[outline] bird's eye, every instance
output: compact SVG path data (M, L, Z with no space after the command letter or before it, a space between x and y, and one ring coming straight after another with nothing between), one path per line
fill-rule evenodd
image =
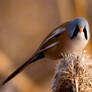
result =
M76 27L71 38L72 39L76 37L79 31L79 28L77 24Z
M85 27L83 30L86 40L88 39L87 35L87 31Z

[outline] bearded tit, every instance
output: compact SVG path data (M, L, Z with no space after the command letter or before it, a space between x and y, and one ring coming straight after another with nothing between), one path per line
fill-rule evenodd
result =
M25 68L29 65L40 59L47 57L51 59L55 59L53 60L63 58L62 54L61 53L69 54L70 53L78 51L84 49L88 42L90 38L90 34L89 25L86 19L82 18L77 18L75 19L67 22L54 29L43 41L40 46L32 57L28 60L14 72L4 81L2 85L6 84L6 83L19 73Z

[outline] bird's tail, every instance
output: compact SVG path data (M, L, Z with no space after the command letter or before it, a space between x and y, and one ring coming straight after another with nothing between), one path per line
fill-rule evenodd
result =
M53 43L46 47L42 49L42 47L39 51L39 48L36 53L27 61L22 65L14 72L2 83L2 85L6 84L6 83L18 74L25 68L30 64L31 64L36 61L45 57L43 52L57 45L58 44L60 43L58 42L54 42L56 43Z
M14 72L1 84L4 85L10 80L18 74L25 68L30 64L31 64L36 61L40 59L44 58L44 56L43 52L39 52L41 53L36 53L36 54L32 56L34 57L32 57L22 65Z

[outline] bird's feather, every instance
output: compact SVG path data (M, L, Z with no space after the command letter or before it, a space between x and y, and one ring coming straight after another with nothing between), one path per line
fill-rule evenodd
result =
M43 41L41 44L39 48L40 50L46 47L46 46L48 46L47 44L50 43L50 41L52 41L53 40L53 43L55 43L55 41L54 41L56 39L56 37L58 37L58 36L63 36L63 34L66 31L66 28L69 23L69 22L67 22L57 27L57 28L54 29ZM51 43L52 44L52 43ZM49 45L50 45L50 44Z

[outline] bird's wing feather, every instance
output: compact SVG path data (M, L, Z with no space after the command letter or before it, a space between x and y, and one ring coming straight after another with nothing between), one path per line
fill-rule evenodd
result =
M58 41L54 39L60 35L64 35L63 34L66 30L66 28L69 22L67 22L63 24L56 28L43 40L42 44L41 44L39 49L41 49L38 51L43 51L53 47L57 45L58 43L59 45L59 41ZM53 41L50 43L50 42L52 39ZM48 44L49 43L51 44Z

